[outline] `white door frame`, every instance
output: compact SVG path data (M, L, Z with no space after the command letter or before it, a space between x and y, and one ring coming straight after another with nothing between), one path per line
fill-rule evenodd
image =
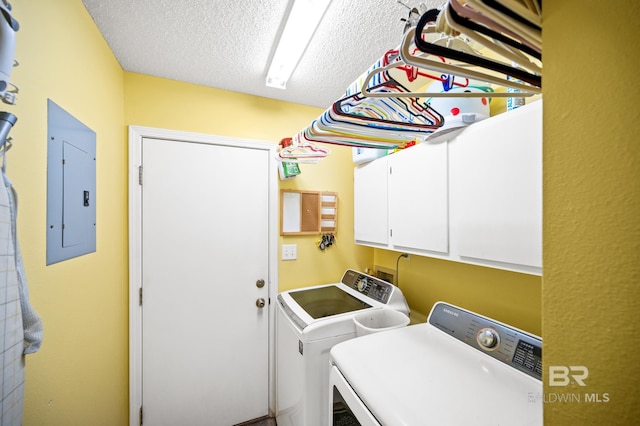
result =
M142 188L139 182L139 167L142 163L142 138L150 138L210 144L246 148L261 149L269 152L269 167L270 173L268 177L269 220L269 258L268 291L270 302L268 306L269 354L269 393L268 400L270 413L275 413L275 377L274 373L275 361L275 302L278 290L278 179L277 162L275 158L277 145L273 143L156 128L137 126L129 126L128 190L129 194L129 420L130 426L138 426L140 411L142 404L142 310L139 304L139 292L141 287L142 275L141 261L142 257L142 223L141 219L142 197Z

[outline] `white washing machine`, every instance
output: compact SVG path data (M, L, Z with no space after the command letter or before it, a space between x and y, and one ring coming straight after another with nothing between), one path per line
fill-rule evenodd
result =
M353 319L354 315L365 310L394 309L409 315L409 308L401 291L390 283L354 270L346 270L340 282L336 283L283 292L277 296L276 363L276 418L279 426L326 426L329 420L327 410L330 366L329 351L336 344L356 337L356 329Z
M390 426L472 425L477 426L538 426L543 424L542 350L540 338L496 321L452 305L439 302L434 305L426 323L363 337L336 345L331 351L331 366L328 409L329 425Z

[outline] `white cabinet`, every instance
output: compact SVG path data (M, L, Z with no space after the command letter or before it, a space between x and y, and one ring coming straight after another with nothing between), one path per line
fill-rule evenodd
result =
M448 142L433 144L427 142L358 167L354 170L354 226L356 243L394 250L539 275L542 267L542 100L530 104L469 126Z
M354 231L356 243L419 253L446 253L448 248L447 175L447 145L424 143L355 168L354 173Z
M388 158L390 171L388 184L389 190L388 196L389 212L390 242L395 250L408 251L433 252L443 254L447 253L449 248L448 218L447 151L447 143L434 144L422 143L392 155Z
M534 273L539 273L542 266L542 100L477 123L464 130L457 138L449 143L450 167L450 179L451 243L457 255L464 261L487 263L494 266Z
M387 158L385 157L354 168L354 240L358 244L387 247L389 241L388 220L388 171Z

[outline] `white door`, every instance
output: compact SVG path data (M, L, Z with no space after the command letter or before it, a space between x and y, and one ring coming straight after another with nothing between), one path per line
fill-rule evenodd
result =
M214 144L142 138L141 260L142 290L142 413L145 426L168 425L230 425L267 415L269 411L269 188L269 150ZM268 301L264 308L256 306L258 298ZM260 288L256 283L263 279L267 284Z

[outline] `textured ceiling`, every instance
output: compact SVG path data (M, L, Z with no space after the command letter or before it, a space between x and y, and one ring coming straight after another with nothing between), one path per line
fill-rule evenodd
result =
M298 66L287 84L287 90L265 87L265 79L270 60L292 0L245 0L233 1L211 0L82 0L85 6L124 70L307 105L325 108L342 95L349 84L365 71L387 50L400 46L404 25L401 20L407 17L409 10L405 5L413 7L423 4L428 8L441 6L446 0L403 1L395 0L333 0Z

